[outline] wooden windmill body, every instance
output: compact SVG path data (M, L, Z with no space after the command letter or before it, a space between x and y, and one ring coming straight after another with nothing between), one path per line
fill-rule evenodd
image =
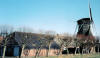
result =
M94 23L93 18L92 20L92 15L90 5L89 3L89 11L90 17L88 18L83 18L77 21L78 27L77 37L81 39L84 39L82 38L86 39L86 38L90 39L94 39L94 37L91 31L91 28Z
M88 18L83 18L77 21L78 27L77 38L78 38L80 42L80 46L81 52L82 54L85 50L85 53L90 53L88 52L95 53L95 37L94 37L92 32L91 29L94 23L93 18L92 20L92 15L90 6L90 2L89 4L89 13L90 17Z

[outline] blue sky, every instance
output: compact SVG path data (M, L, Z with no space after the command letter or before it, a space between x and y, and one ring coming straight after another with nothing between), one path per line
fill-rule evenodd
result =
M88 0L0 0L0 25L6 24L9 25L16 27L19 27L24 26L32 28L36 30L52 30L57 32L58 33L62 33L66 32L72 34L74 34L76 25L77 25L76 21L81 18L88 17L89 17L89 11L88 4ZM93 31L93 33L97 34L95 35L100 35L100 30L99 32L100 26L99 28L100 22L99 24L100 18L100 0L90 0L92 11L93 19L95 24L96 30Z

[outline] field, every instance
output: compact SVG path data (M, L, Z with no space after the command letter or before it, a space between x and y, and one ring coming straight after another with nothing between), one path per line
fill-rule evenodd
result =
M53 56L46 57L42 56L36 58L100 58L100 53L98 54L78 54L74 55L74 54L65 55ZM23 58L33 58L35 57L31 57L25 56L27 57L20 57ZM18 57L4 57L7 58L20 58ZM1 58L1 57L0 56L0 58Z
M82 54L84 55L79 54L75 55L71 54L69 55L65 55L55 56L43 57L37 57L40 58L100 58L100 54Z

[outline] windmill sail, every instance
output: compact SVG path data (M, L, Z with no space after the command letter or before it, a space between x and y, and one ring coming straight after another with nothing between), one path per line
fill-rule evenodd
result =
M93 22L92 14L91 10L90 3L89 1L89 13L91 22Z

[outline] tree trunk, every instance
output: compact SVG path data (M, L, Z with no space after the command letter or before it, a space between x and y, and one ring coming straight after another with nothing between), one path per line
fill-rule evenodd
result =
M98 54L99 52L99 44L98 46Z
M37 58L37 55L38 57L40 52L39 52L41 49L41 47L39 47L36 51L35 58Z
M61 47L59 54L60 56L62 53L62 49Z
M62 54L61 51L62 53L62 48L63 44L61 44L61 47L58 53L58 55Z
M41 51L41 47L38 52L37 56L39 56Z
M67 54L69 54L69 51L67 47Z
M87 53L89 54L89 49L87 49Z
M46 57L50 56L49 55L50 47L51 47L51 43L49 43L49 49L47 51L47 56Z
M80 55L80 48L79 46L78 52Z
M62 47L61 47L58 52L57 55L63 54L61 53L62 51Z
M95 53L95 47L92 47L91 49L91 53Z
M48 57L49 49L47 49L47 52L46 57Z
M36 50L35 58L37 58L37 52Z
M60 54L61 56L62 54L62 46L58 52L57 57L58 58Z
M35 58L37 58L38 51L39 49L36 50Z
M83 55L83 50L85 49L82 49L82 53Z
M76 46L75 53L76 55L77 49L77 48Z
M23 56L24 48L25 48L25 44L23 44L22 47L21 58Z
M5 58L6 46L4 46L3 53L3 54L2 58Z

